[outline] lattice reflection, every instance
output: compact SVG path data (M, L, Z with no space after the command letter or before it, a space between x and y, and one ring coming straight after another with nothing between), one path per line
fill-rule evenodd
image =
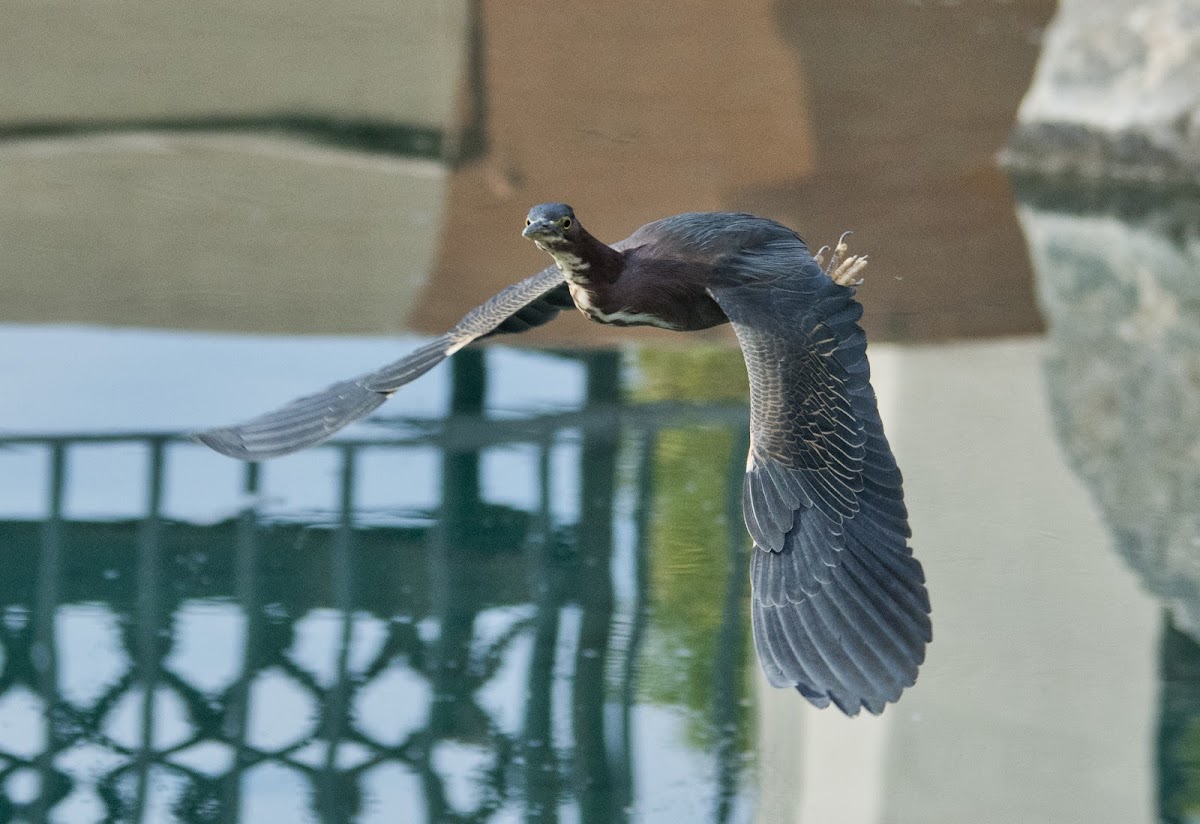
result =
M0 522L0 549L10 570L0 628L0 820L356 821L469 822L558 819L560 810L585 821L626 819L636 810L632 711L645 612L645 510L652 500L648 461L657 429L705 415L744 432L743 410L633 411L618 406L612 355L584 357L590 392L578 411L537 420L464 420L482 394L468 380L483 362L462 358L450 428L399 422L402 438L325 446L336 468L337 508L304 516L276 513L256 495L268 469L248 468L241 482L251 508L209 526L171 520L162 513L175 466L196 466L195 448L167 434L107 438L145 456L145 517L100 521L65 516L75 438L11 439L8 446L43 455L50 480L46 520ZM400 510L373 499L360 507L356 486L382 455L436 447L440 485L436 508ZM481 455L498 447L522 458L526 480L488 503L480 491L503 480ZM551 491L564 488L555 472L573 476L579 503L564 510ZM736 596L728 620L741 623Z

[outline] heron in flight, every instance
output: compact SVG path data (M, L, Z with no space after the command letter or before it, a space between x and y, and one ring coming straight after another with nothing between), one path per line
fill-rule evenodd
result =
M683 332L732 323L750 378L751 436L743 488L743 512L755 548L751 562L753 637L767 681L776 687L792 687L819 708L834 704L846 714L879 713L913 683L931 637L930 606L922 567L912 553L901 475L883 430L869 376L865 336L858 324L863 309L853 296L867 257L846 257L845 234L824 263L824 248L814 256L798 234L775 221L743 213L687 213L648 223L611 247L590 235L568 205L548 202L530 210L522 233L553 258L553 264L470 311L453 329L391 364L305 397L244 423L198 433L197 440L226 455L251 462L290 453L317 443L376 409L393 393L467 345L491 335L522 332L545 323L572 305L595 322L622 326L647 325Z

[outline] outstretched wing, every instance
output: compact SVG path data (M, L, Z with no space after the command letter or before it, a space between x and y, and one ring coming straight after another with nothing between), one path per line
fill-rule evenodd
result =
M349 424L368 415L399 388L427 372L455 352L482 337L495 333L520 332L551 320L570 300L561 272L553 266L509 287L469 313L451 330L399 360L368 374L335 384L317 393L297 399L283 407L241 424L209 430L195 435L196 439L223 454L243 460L258 460L287 454L318 443Z
M756 649L769 682L776 687L793 686L818 707L833 703L850 716L864 707L876 714L914 682L932 633L923 570L906 543L910 536L900 474L885 437L869 377L865 337L857 322L862 312L850 288L833 284L798 241L787 257L789 272L758 272L711 288L710 293L732 322L745 358L751 386L751 439L743 501L746 524L756 546L752 559L752 622Z
M558 286L549 290L540 297L526 305L500 323L496 328L480 337L488 337L498 334L508 334L524 332L553 320L564 309L575 308L567 282L560 280Z

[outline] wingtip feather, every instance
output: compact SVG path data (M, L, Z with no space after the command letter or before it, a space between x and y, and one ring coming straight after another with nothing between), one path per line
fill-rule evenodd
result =
M247 460L251 457L240 437L232 430L228 428L220 428L194 433L189 436L189 440L202 444L223 455L237 459Z

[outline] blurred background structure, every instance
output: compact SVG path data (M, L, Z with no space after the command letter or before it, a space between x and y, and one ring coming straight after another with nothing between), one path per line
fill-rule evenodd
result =
M827 822L1186 822L1200 816L1200 212L1197 188L1200 7L1194 0L1011 0L597 4L552 2L230 3L185 9L102 2L72 9L8 0L0 33L0 250L0 821ZM785 221L818 247L849 227L872 262L860 293L884 420L904 473L915 539L934 598L935 640L917 686L880 718L844 719L765 686L748 642L746 540L737 505L747 436L745 374L727 329L690 336L608 329L572 314L521 339L458 354L334 444L260 466L242 467L186 441L186 431L242 417L395 356L544 261L518 234L529 204L569 200L597 235L613 241L653 218L688 210L743 209Z

